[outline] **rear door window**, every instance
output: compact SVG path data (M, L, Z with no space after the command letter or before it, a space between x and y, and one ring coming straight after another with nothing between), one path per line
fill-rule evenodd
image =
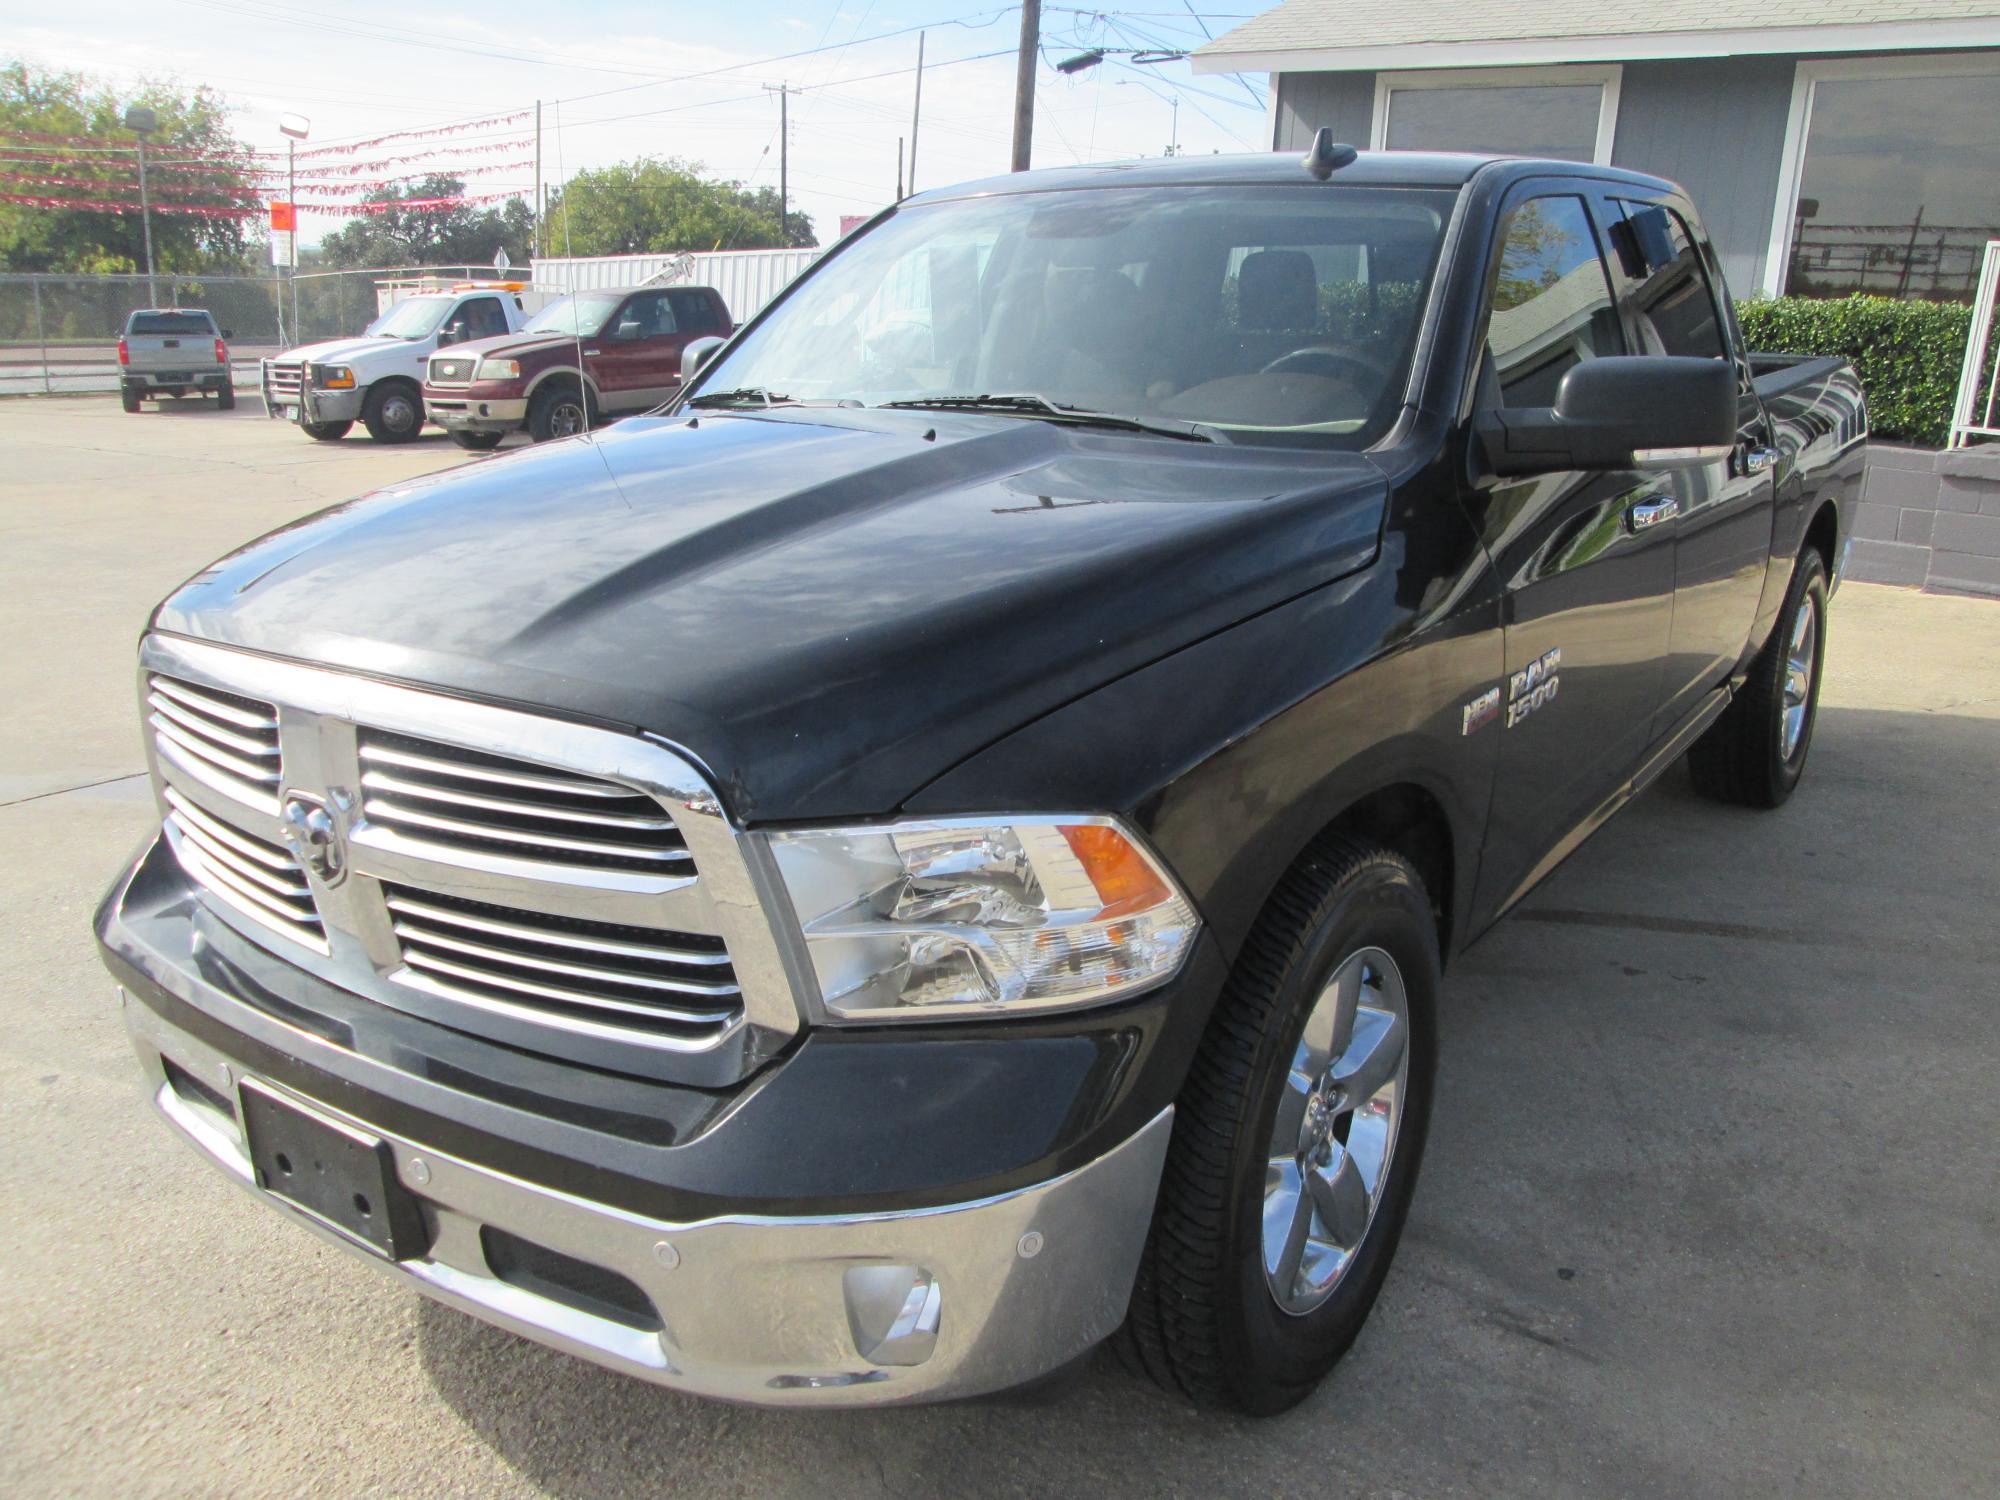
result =
M673 313L673 321L679 332L687 334L705 334L726 332L723 321L717 314L713 301L706 293L689 290L677 290L666 294Z
M1663 206L1621 201L1623 229L1615 235L1621 264L1631 283L1631 305L1643 353L1722 359L1728 357L1716 300L1694 239L1679 214Z

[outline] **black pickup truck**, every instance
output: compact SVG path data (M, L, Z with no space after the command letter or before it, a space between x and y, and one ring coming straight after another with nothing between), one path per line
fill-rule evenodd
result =
M1302 1398L1352 1341L1384 1281L1412 1195L1434 1098L1438 986L1450 961L1678 756L1706 794L1754 808L1784 803L1807 760L1838 558L1860 477L1867 416L1851 369L1747 355L1695 209L1670 182L1569 162L1349 151L1323 138L1309 156L1180 159L1019 175L911 198L849 237L711 356L671 411L372 494L271 534L194 576L154 614L138 662L161 824L105 900L95 925L157 1108L190 1143L262 1201L456 1307L608 1366L688 1391L768 1404L867 1405L963 1396L1033 1381L1115 1334L1134 1363L1194 1400L1269 1413Z

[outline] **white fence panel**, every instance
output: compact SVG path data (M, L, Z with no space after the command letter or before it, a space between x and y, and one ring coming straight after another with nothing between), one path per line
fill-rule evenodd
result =
M534 259L531 279L540 286L555 290L632 286L659 277L657 284L711 286L720 292L737 322L748 321L823 252L818 249L779 249L567 258L553 257Z

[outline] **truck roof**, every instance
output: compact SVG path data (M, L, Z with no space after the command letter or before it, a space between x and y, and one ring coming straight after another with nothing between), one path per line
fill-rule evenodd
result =
M1048 169L998 176L918 193L907 202L939 201L966 196L1135 185L1248 185L1311 182L1301 165L1302 151L1283 151L1249 154L1166 157ZM1353 162L1334 171L1329 185L1461 187L1488 167L1508 167L1511 175L1583 175L1612 178L1655 189L1673 187L1663 180L1623 169L1580 162L1471 153L1362 150Z

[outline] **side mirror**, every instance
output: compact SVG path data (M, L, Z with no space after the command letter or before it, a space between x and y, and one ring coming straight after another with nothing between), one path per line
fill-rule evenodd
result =
M708 363L727 341L723 337L707 336L691 340L685 345L682 352L680 374L683 382L692 379Z
M1488 409L1475 417L1475 429L1491 471L1504 477L1573 470L1651 469L1696 466L1726 458L1737 437L1737 387L1735 369L1723 360L1669 356L1614 356L1581 361L1563 376L1553 408Z
M223 328L220 332L220 336L226 341L233 341L235 337L233 329Z
M463 323L453 322L442 328L439 333L437 343L440 348L463 341L465 332Z

